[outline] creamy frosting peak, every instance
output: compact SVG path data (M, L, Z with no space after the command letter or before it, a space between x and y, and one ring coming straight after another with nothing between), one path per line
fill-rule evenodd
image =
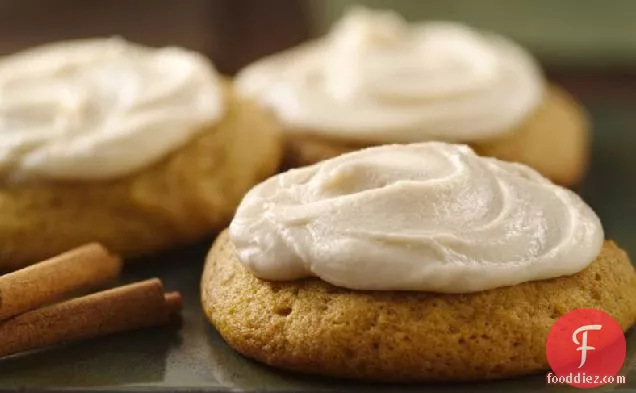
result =
M356 7L344 16L325 37L256 62L239 73L236 84L241 93L255 98L273 109L292 132L301 132L368 142L399 143L438 140L467 142L498 136L509 131L533 111L542 99L544 83L540 68L526 51L512 42L494 34L483 33L457 23L447 22L408 23L396 14L388 11L375 11Z
M467 146L431 142L411 145L387 145L353 152L310 166L279 174L254 187L244 198L230 227L230 236L240 261L257 276L269 280L291 280L314 276L338 286L361 290L412 290L448 293L466 293L577 273L594 261L600 251L604 237L603 229L597 216L576 194L552 183L529 167L478 156Z
M212 64L201 55L181 48L149 48L115 38L71 41L45 45L0 58L0 176L18 179L39 178L74 180L108 179L126 175L156 161L186 143L203 130L205 125L213 124L221 118L224 110L224 101L220 78Z

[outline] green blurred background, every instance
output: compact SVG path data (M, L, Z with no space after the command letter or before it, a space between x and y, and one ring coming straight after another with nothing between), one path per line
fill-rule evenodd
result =
M587 68L619 67L632 69L636 64L636 1L631 0L335 0L92 0L0 0L0 55L48 41L89 36L122 35L132 40L153 45L181 45L209 54L223 71L230 73L260 56L294 45L311 36L319 35L349 7L355 4L397 10L409 19L444 19L460 21L509 36L526 46L548 66Z
M445 19L465 22L477 27L492 30L508 36L525 45L549 65L585 67L632 66L636 64L636 1L632 0L434 0L362 0L358 1L342 0L313 0L310 5L316 30L323 31L350 6L357 4L375 8L389 8L398 11L410 20L425 19Z

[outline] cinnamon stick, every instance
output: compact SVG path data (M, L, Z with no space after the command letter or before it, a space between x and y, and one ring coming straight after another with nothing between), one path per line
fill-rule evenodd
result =
M164 295L164 300L165 298L166 305L170 313L173 314L178 313L182 306L182 299L180 293L176 292L171 292Z
M0 276L0 321L19 314L56 301L81 290L93 289L104 285L118 276L122 268L121 258L111 255L102 245L91 243L59 255L50 259L8 274Z
M40 348L87 339L114 333L149 327L167 322L181 307L180 295L176 292L164 295L160 279L152 279L77 298L24 313L0 323L0 357Z

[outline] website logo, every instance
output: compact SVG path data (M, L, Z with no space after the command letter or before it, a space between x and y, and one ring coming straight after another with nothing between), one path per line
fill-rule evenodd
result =
M587 359L587 350L595 350L596 348L587 345L588 341L588 330L601 330L602 325L585 325L575 330L572 336L573 342L578 345L581 344L581 346L577 348L577 351L581 351L581 362L578 368L582 368L584 366ZM577 335L582 332L582 342L578 342Z
M590 388L610 384L620 384L625 383L625 377L618 374L625 360L626 354L626 343L624 333L616 321L608 314L599 310L587 308L580 308L567 313L556 321L549 332L546 343L546 356L552 370L547 376L547 383L552 384L566 384L581 388Z

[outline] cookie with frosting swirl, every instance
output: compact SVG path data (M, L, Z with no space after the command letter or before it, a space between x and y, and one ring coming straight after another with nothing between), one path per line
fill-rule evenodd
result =
M350 10L325 36L286 51L268 56L244 68L236 79L237 90L243 95L254 98L274 112L285 128L288 143L286 164L291 167L306 165L357 148L380 144L438 141L470 144L483 154L528 164L559 183L572 184L579 180L585 168L587 150L587 126L583 110L563 91L548 84L539 65L529 52L511 40L496 34L477 30L455 22L437 21L409 23L393 12L372 10L357 7Z
M181 48L150 48L119 39L98 38L49 44L0 58L0 234L0 270L13 269L50 257L88 242L100 242L115 252L132 257L195 240L226 225L241 197L254 184L278 170L282 147L279 127L272 117L257 106L235 96L228 82L203 55Z
M548 370L545 342L550 328L561 315L578 308L595 308L609 313L626 332L636 320L636 274L627 254L611 241L604 241L603 227L595 213L573 192L554 184L529 167L479 156L466 146L431 142L407 145L387 145L351 152L308 167L290 170L258 184L245 196L230 227L219 236L208 255L201 284L202 305L209 319L230 346L245 355L272 366L305 373L375 381L449 381L503 378Z

